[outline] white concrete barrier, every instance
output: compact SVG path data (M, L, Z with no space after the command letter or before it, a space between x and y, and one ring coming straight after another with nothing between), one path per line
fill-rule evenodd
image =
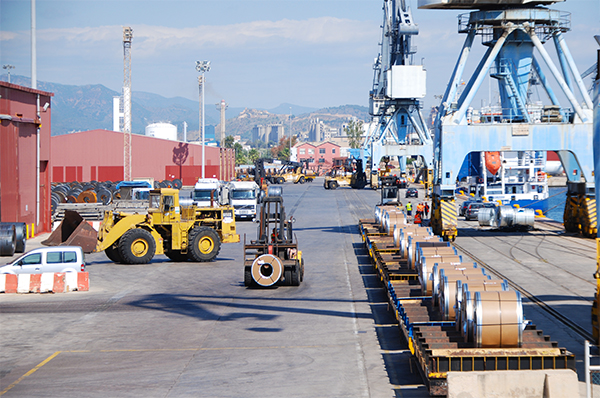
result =
M519 398L523 397L532 398L571 398L578 395L579 389L577 375L573 370L558 369L556 370L538 370L504 371L464 372L448 372L447 376L448 388L448 398Z

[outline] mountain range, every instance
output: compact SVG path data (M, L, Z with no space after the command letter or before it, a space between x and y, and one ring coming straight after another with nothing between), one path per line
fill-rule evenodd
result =
M112 120L113 98L120 96L120 92L114 91L100 84L78 86L38 81L38 89L53 93L52 102L52 136L95 129L103 129L112 130ZM367 107L352 105L320 109L284 103L273 109L254 109L229 107L226 111L226 135L240 135L245 141L250 139L252 128L258 124L284 123L287 129L290 124L290 113L293 134L297 134L302 131L308 131L311 119L319 118L328 126L338 128L352 116L365 121L369 119ZM188 123L188 139L192 140L198 137L199 124L199 103L182 97L166 98L154 93L132 91L132 133L143 134L148 123L166 122L176 125L181 140L183 137L183 121ZM220 112L214 104L205 104L205 124L215 126L220 123ZM11 83L30 87L30 78L11 74ZM7 75L2 75L0 80L7 81Z

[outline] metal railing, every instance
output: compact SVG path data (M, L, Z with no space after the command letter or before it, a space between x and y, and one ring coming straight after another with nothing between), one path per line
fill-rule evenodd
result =
M593 357L600 358L600 356L596 355L590 355L590 349L594 346L589 343L589 341L585 339L585 357L584 361L585 369L586 395L587 398L592 398L592 386L595 384L600 386L600 365L591 365L591 360Z

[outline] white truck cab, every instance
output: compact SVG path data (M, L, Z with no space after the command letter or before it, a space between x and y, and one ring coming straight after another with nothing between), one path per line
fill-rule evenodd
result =
M256 215L259 197L259 186L253 181L233 181L227 184L227 188L229 199L229 204L235 208L235 218L254 218Z
M194 204L199 207L217 207L223 204L222 191L222 187L220 181L215 178L199 178L194 187L194 191L192 193L192 200Z

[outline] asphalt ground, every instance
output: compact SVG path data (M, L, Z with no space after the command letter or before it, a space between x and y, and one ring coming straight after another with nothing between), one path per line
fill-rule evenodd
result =
M40 397L73 395L83 397L341 397L427 396L418 374L401 372L399 364L409 365L409 354L401 341L393 315L388 310L384 294L368 261L357 227L357 216L371 217L379 193L368 189L359 193L365 203L353 203L355 192L349 189L324 190L320 181L302 185L284 184L284 202L288 214L296 217L295 234L305 259L305 279L301 286L250 290L243 285L243 244L224 244L216 261L208 263L172 263L161 255L148 265L121 265L110 262L104 253L86 254L87 270L90 274L90 291L59 294L9 294L0 296L0 331L2 338L0 357L0 393L7 397ZM237 222L242 239L255 239L256 223ZM28 250L40 244L41 237L28 242Z
M264 289L249 289L243 286L243 239L255 239L256 223L237 222L242 243L224 244L216 261L209 263L174 263L158 255L151 264L137 266L114 264L101 252L86 256L90 278L90 291L59 294L0 295L0 394L9 397L43 397L73 395L85 397L424 397L428 395L386 300L385 291L371 265L357 228L358 218L373 218L373 206L379 201L379 191L346 189L324 190L321 179L302 185L284 184L284 202L288 214L295 217L295 234L306 262L305 279L301 286ZM561 346L577 354L578 367L583 368L583 339L535 305L526 303L525 315ZM485 259L503 258L501 254L493 254L486 240L499 235L477 230L476 223L459 221L459 244ZM539 288L551 292L555 269L536 269ZM536 276L514 273L519 282L536 284ZM575 258L571 252L563 263L570 270ZM43 236L28 241L28 250L39 244ZM581 274L590 279L589 264L582 267ZM469 233L484 241L477 246ZM585 396L585 386L580 382L580 396ZM589 320L582 311L581 324ZM581 294L588 295L589 287L585 286ZM557 258L553 251L545 257ZM589 262L584 255L580 261Z

